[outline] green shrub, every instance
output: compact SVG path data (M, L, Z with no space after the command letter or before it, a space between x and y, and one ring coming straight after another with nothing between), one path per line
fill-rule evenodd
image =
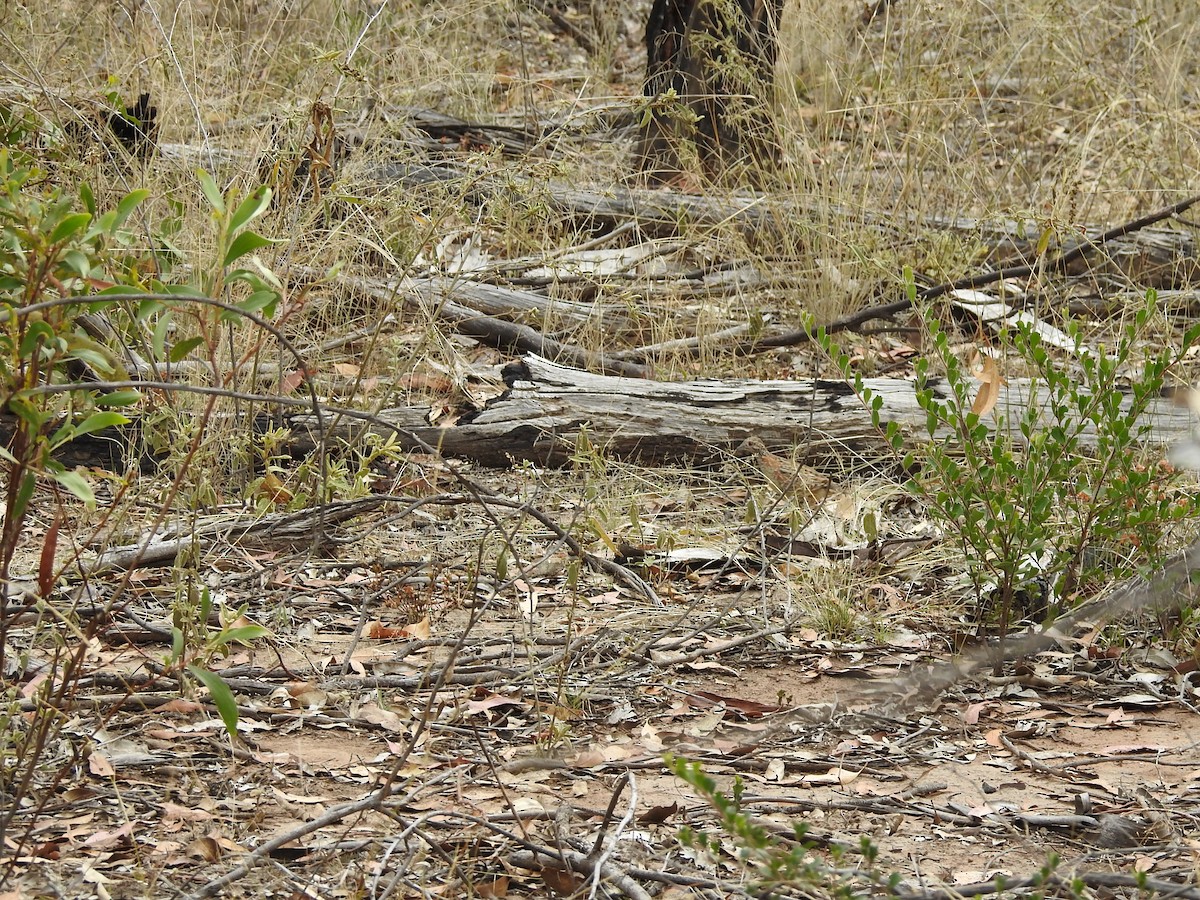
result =
M39 510L39 518L53 521L43 537L34 592L13 594L13 566L41 484L65 490L91 507L96 501L86 475L66 467L53 455L76 438L131 421L118 410L139 402L139 392L120 386L131 381L115 354L83 328L84 315L107 314L148 335L148 343L159 360L177 360L202 344L211 351L226 325L270 314L280 295L269 276L234 267L241 258L270 243L246 226L268 206L269 192L261 188L233 207L204 173L200 185L213 211L217 232L217 256L212 265L197 267L199 284L145 292L136 282L136 266L129 263L135 237L124 225L148 194L143 190L127 194L113 210L101 213L86 185L75 195L45 186L37 171L0 146L0 402L12 433L0 451L0 485L5 513L0 532L0 673L26 673L31 652L16 655L18 614L33 614L36 623L31 630L43 677L23 699L21 676L2 682L0 702L0 844L11 847L14 820L32 806L39 770L48 765L61 776L77 763L84 746L73 746L65 762L58 753L60 735L96 624L81 627L70 607L56 601L58 517ZM206 625L212 601L204 591L176 624L167 672L206 687L231 735L237 723L236 703L227 685L207 668L212 659L228 652L231 644L262 638L268 632L232 613L215 629ZM199 333L166 345L172 317L181 309L202 310ZM21 699L34 706L31 716L22 711ZM234 284L247 286L234 297L228 291Z
M1064 330L1072 345L1065 358L1053 352L1038 331L1025 322L998 335L999 349L1023 361L1030 374L1027 397L989 409L979 402L981 388L955 354L932 309L923 311L932 352L916 361L917 402L926 415L924 433L915 449L895 421L884 423L886 410L825 333L816 336L854 386L911 477L908 487L927 504L931 516L961 549L983 623L993 620L1003 641L1020 600L1035 594L1042 614L1052 617L1079 597L1095 579L1128 576L1138 565L1157 566L1167 551L1166 535L1177 522L1197 515L1198 503L1192 493L1169 489L1145 444L1153 432L1146 413L1162 392L1167 373L1200 337L1200 326L1189 327L1182 343L1141 359L1142 336L1158 309L1153 290L1122 330L1114 347L1097 350L1085 347L1077 323L1068 322ZM909 276L910 297L916 290Z

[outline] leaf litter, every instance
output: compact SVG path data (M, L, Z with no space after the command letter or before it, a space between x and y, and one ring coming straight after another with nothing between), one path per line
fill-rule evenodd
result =
M720 560L714 579L694 580L692 568L645 562L670 599L661 607L594 574L570 583L558 565L488 588L465 577L467 562L379 569L362 563L393 543L386 514L376 511L342 524L344 560L313 570L305 557L262 556L254 583L228 566L220 588L255 621L271 621L280 609L305 626L236 649L215 668L238 697L238 741L231 745L206 698L180 702L177 682L154 672L162 647L153 632L118 644L101 641L80 690L109 723L81 747L82 770L61 779L59 812L38 818L20 865L97 891L148 865L184 894L198 893L257 847L293 875L336 895L353 878L421 871L431 846L455 846L456 868L511 894L587 874L585 841L614 838L606 881L645 870L669 881L739 893L733 846L693 856L679 851L676 828L713 828L711 808L663 766L664 753L699 760L721 784L741 779L743 810L781 834L803 819L812 857L834 867L868 835L888 870L956 886L1036 872L1051 852L1067 860L1100 854L1149 874L1187 864L1200 805L1200 732L1191 677L1170 675L1171 655L1094 653L1094 634L1071 638L1018 664L1011 675L963 680L926 705L905 705L900 673L938 659L945 647L913 617L911 637L886 642L833 640L780 607L780 551ZM623 772L636 775L638 831L614 834L603 810L632 801L612 787ZM146 623L162 622L166 607L151 571L144 571L129 606ZM922 560L916 557L822 559L825 566L870 566L876 577ZM871 585L858 579L856 587L896 608L905 578ZM461 507L438 530L490 527ZM572 873L549 865L565 840L580 856ZM528 556L543 558L555 542L549 533L527 539ZM76 734L87 735L95 714L79 706ZM774 601L755 614L745 604L765 592ZM541 472L530 487L539 491L551 476ZM380 835L412 834L389 846Z
M1082 626L1022 660L1006 676L946 679L939 670L971 630L955 606L954 572L922 512L848 474L818 471L758 445L717 474L666 472L652 479L675 490L634 490L642 517L675 518L661 529L597 523L579 549L620 563L651 588L571 564L581 556L528 511L533 506L572 526L599 490L581 474L518 469L498 475L415 455L370 502L346 508L321 559L214 520L211 531L162 535L206 540L204 581L272 634L212 661L237 701L238 737L231 742L211 698L164 673L175 581L156 566L131 571L126 599L91 644L58 744L48 748L44 806L17 814L28 827L16 864L22 885L50 885L58 896L195 896L582 895L597 874L609 896L752 896L728 837L702 850L678 842L681 825L719 834L712 808L663 764L667 753L698 760L727 792L741 778L741 810L785 841L797 819L809 825L807 854L832 874L866 870L861 837L878 847L877 871L898 874L900 896L937 898L997 891L997 877L1027 895L1051 852L1101 896L1133 888L1192 897L1200 821L1200 724L1196 670L1136 632L1114 648ZM500 381L466 351L412 373L402 389L431 396L432 420L448 427L498 394ZM683 267L660 256L677 248L641 243L622 251L582 250L528 261L519 274L556 283L600 272L612 278L652 262L664 296ZM467 228L432 242L430 273L486 273L500 265L488 234ZM347 359L320 372L325 391L371 399L384 385L369 368ZM906 370L913 347L876 338L855 351L860 361ZM763 280L755 266L734 260L703 278L708 287ZM975 412L993 408L1001 377L985 354ZM26 713L44 661L32 651L22 674ZM1016 312L962 292L989 325ZM726 308L705 300L662 315L697 318ZM286 506L287 487L267 481L260 496ZM452 472L465 470L490 492L465 492ZM841 612L812 615L812 599L836 599ZM592 307L559 302L560 315L592 316ZM811 373L821 364L798 353L792 366ZM505 576L496 564L501 544L511 552ZM305 377L290 372L281 392L299 388ZM396 494L444 503L394 502ZM846 281L833 262L824 277ZM922 691L923 670L939 690Z

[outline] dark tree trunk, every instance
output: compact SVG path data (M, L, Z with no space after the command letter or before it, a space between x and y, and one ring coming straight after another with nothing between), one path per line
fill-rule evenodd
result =
M757 181L757 176L775 162L779 151L773 113L774 69L778 52L778 28L784 0L654 0L646 27L647 65L645 92L651 107L640 133L638 166L650 181L664 182L686 171L689 153L694 153L706 178L720 182Z

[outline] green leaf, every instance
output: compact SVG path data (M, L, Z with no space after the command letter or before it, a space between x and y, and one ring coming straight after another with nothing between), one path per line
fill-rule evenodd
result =
M172 312L168 310L161 314L153 329L151 345L156 358L161 359L167 357L166 344L172 321Z
M279 286L275 284L270 284L257 272L242 267L229 272L226 277L227 284L238 282L246 284L252 292L270 290L276 290Z
M197 169L196 173L205 197L214 211L219 215L225 216L226 208L222 194L211 175L204 171Z
M12 509L14 518L19 521L24 517L36 486L36 475L31 471L26 471L21 480Z
M224 629L217 636L217 640L222 644L238 643L248 644L255 640L268 637L271 633L268 629L260 625L248 625Z
M68 420L61 425L48 439L47 443L52 451L56 448L68 442L72 439L74 431L74 426L72 422Z
M28 396L22 391L9 398L8 405L8 411L14 414L35 432L40 432L43 426L49 418L47 414L30 402Z
M189 664L186 668L189 673L206 687L231 738L236 738L237 734L238 711L236 701L229 687L221 677L214 673L195 665Z
M55 336L53 328L47 323L43 321L37 321L29 324L26 332L22 338L19 348L20 355L25 359L31 359L37 351L40 344L53 340Z
M169 362L176 363L186 358L192 350L204 343L204 339L198 335L179 342L172 347L168 355Z
M874 512L867 512L863 518L863 530L868 540L874 542L878 537L878 523Z
M71 274L85 279L92 271L92 263L87 254L81 250L73 248L65 252L61 261L62 267L68 270Z
M155 299L146 299L148 300L139 301L136 312L135 317L137 321L141 322L153 315L168 309L162 301Z
M173 284L169 285L161 285L160 292L176 296L187 297L202 297L206 296L203 290L192 284Z
M93 433L104 429L127 424L131 421L128 417L116 412L98 412L91 415L78 425L75 430L75 436Z
M273 291L260 291L253 294L236 304L237 310L243 313L257 314L261 312L268 318L273 314L273 307L280 297ZM236 321L239 317L238 312L224 310L221 316L221 321Z
M95 216L97 207L94 195L89 185L85 182L79 186L79 195L85 207L90 215Z
M105 347L87 336L76 334L69 336L67 358L81 361L100 375L108 376L123 372Z
M118 284L100 290L88 297L87 312L96 312L111 309L116 302L105 295L116 295L125 296L131 294L145 293L145 289L139 286Z
M85 504L89 510L94 510L96 506L96 500L90 484L83 475L74 470L55 471L49 464L47 468L54 480L61 486Z
M171 628L172 638L172 652L170 657L170 661L175 662L181 659L185 650L185 638L181 629L177 627Z
M102 235L111 235L115 229L116 214L114 210L109 210L97 218L93 219L85 235L85 240L90 240Z
M118 407L134 405L141 400L141 395L137 390L127 389L101 395L95 398L93 402L98 407Z
M236 260L265 246L269 246L277 242L262 236L252 231L244 231L237 236L230 245L222 263L226 267Z
M228 228L231 233L236 233L246 224L263 213L268 207L272 194L271 189L266 186L260 186L251 193L239 206L230 218Z
M50 242L56 244L68 240L71 236L83 231L91 220L91 214L84 212L67 215L54 229L50 236Z
M133 211L151 195L147 189L137 189L126 195L117 205L115 220L113 224L113 230L123 225Z

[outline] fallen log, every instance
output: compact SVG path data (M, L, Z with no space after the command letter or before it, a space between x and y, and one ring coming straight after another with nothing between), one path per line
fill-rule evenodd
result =
M471 459L488 466L502 466L527 459L545 465L565 465L584 442L606 456L651 464L712 460L728 454L749 437L757 437L770 449L796 450L805 463L838 472L895 461L895 456L850 385L840 380L664 382L600 375L566 367L530 354L504 370L508 390L482 410L463 417L452 427L438 428L423 423L420 409L386 409L368 423L358 421L337 424L343 438L364 430L396 433L402 446L414 451L433 446L445 455ZM915 384L908 380L876 378L864 382L883 401L882 420L896 422L917 443L926 438L926 415L917 402ZM1188 412L1165 399L1155 402L1146 415L1149 443L1167 445L1190 438L1193 421ZM1035 384L1026 380L1009 382L1003 389L995 409L1013 418L1033 403L1043 407L1045 421L1050 422L1046 397L1035 397ZM287 417L298 440L303 432L315 438L311 414L298 413ZM938 396L949 396L945 383L936 379L928 385ZM1095 437L1089 426L1084 438Z
M915 230L950 232L980 241L989 264L1004 267L1036 263L1044 253L1072 258L1063 275L1119 276L1143 287L1165 289L1185 287L1200 277L1200 258L1192 232L1183 229L1143 227L1105 241L1098 240L1110 229L1095 226L1042 248L1042 225L1031 220L1010 219L992 220L945 216L908 216L851 209L834 204L762 194L691 194L675 191L629 188L617 185L592 188L555 180L535 182L512 178L500 182L479 177L452 164L408 164L396 162L375 167L367 177L379 182L399 184L412 190L438 185L457 186L464 200L482 205L502 197L509 201L536 198L565 216L589 227L611 227L635 220L644 236L675 237L687 226L713 227L730 223L751 239L769 238L786 224L799 221L822 222L831 218L858 222L899 238Z
M428 424L429 408L401 407L374 413L324 407L325 447L353 445L369 433L395 437L402 449L417 452L431 451L500 468L524 459L548 466L567 464L584 444L613 459L633 459L646 464L714 461L728 454L750 437L758 437L769 449L796 453L806 464L837 473L898 462L854 388L842 380L810 379L788 381L708 380L676 383L594 374L529 355L504 369L507 390L481 410L465 414L447 428ZM282 416L265 411L254 418L255 429L286 427L293 433L283 446L296 458L312 452L319 446L320 426L308 401L292 397L239 395L243 399L287 410ZM914 446L927 439L926 417L917 400L913 381L876 377L863 382L882 401L881 420L898 424ZM1164 398L1154 402L1140 421L1147 445L1169 445L1192 439L1191 413ZM66 464L122 469L119 450L130 443L133 431L109 430L70 445ZM1051 424L1046 395L1030 380L1013 380L1003 387L994 410L1015 421L1028 406L1039 405L1045 425ZM931 380L927 387L942 399L950 395L943 380ZM11 431L11 422L0 421L0 441ZM1084 444L1096 436L1089 424L1083 435Z

